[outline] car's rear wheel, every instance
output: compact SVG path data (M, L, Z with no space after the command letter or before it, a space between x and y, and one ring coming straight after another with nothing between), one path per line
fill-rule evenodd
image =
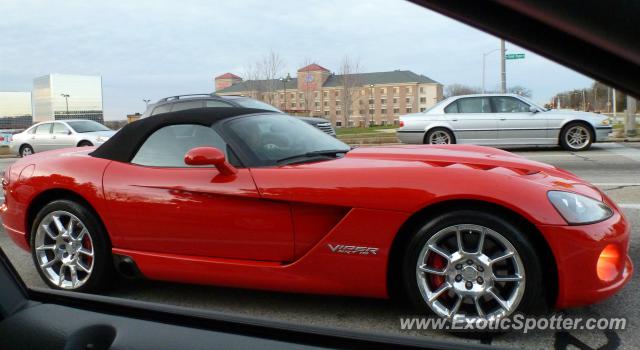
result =
M453 134L449 130L442 128L436 128L429 131L425 137L424 143L429 144L451 144L456 143Z
M34 263L40 275L47 285L52 288L82 292L95 292L104 289L110 282L113 275L113 267L108 237L102 226L93 213L83 206L75 202L67 200L57 200L48 204L40 210L35 219L31 231L31 250Z
M26 144L21 146L19 152L21 157L25 157L34 154L34 150L33 149L30 145Z
M407 245L403 263L403 280L408 297L420 312L431 312L438 316L449 319L462 318L469 320L509 316L515 312L536 313L547 309L543 285L543 269L533 246L520 229L500 217L482 212L469 210L460 210L436 217L420 228Z
M582 123L571 123L562 129L560 137L560 145L565 149L571 151L583 151L589 149L593 141L593 134L590 129L586 124Z

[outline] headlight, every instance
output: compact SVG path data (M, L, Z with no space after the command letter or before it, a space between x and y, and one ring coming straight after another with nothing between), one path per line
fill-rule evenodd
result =
M610 120L608 119L604 119L600 121L599 125L603 125L606 126L610 125Z
M558 191L548 191L548 198L552 204L569 224L584 224L593 223L605 220L609 218L613 215L613 211L608 206L602 202L591 198L570 192Z
M109 138L110 137L106 137L98 136L100 137L96 137L96 141L99 142L104 142L108 140Z

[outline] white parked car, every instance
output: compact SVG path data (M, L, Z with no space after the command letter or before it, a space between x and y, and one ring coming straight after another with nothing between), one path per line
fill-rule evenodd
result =
M451 97L440 102L424 112L405 115L400 117L400 127L397 132L398 137L401 142L413 144L435 144L462 143L484 145L559 145L568 150L579 151L588 149L593 142L604 141L612 131L608 118L598 114L586 112L546 109L521 96L513 94L476 94Z
M41 122L20 133L13 135L10 144L11 152L23 157L39 152L56 149L72 147L95 146L102 144L112 136L116 132L97 122L89 120L65 120L61 121Z

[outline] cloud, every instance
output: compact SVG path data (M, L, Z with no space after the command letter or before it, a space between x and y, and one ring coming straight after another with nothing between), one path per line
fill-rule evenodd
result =
M337 70L342 57L347 54L360 58L365 71L409 69L446 84L459 83L481 86L482 53L499 47L499 41L494 37L407 2L378 0L360 1L317 0L301 1L287 0L275 2L253 0L225 1L183 0L179 2L141 0L141 1L27 1L0 3L3 20L0 24L0 90L30 90L34 77L50 73L100 74L103 78L105 116L110 119L123 119L127 113L141 112L144 107L143 98L157 99L168 95L213 91L213 76L229 71L239 74L244 66L257 60L268 51L278 52L287 62L287 71L294 72L307 57L330 69ZM558 91L588 85L589 79L510 44L509 50L526 53L527 59L508 62L508 83L532 88L536 100L545 101ZM499 78L498 53L487 58L487 87L495 86Z

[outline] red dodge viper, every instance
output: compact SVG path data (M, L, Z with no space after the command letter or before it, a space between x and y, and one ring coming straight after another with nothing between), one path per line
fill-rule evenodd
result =
M283 291L375 297L404 296L421 311L429 310L441 317L489 318L593 303L613 295L632 277L632 265L628 256L629 225L616 205L602 192L569 172L500 150L469 145L397 146L352 149L338 140L293 117L263 110L234 108L207 108L155 115L127 125L99 148L77 148L40 153L21 159L6 170L2 182L6 200L1 209L4 229L19 246L30 251L40 276L52 288L79 291L95 291L107 287L116 272L158 280Z

